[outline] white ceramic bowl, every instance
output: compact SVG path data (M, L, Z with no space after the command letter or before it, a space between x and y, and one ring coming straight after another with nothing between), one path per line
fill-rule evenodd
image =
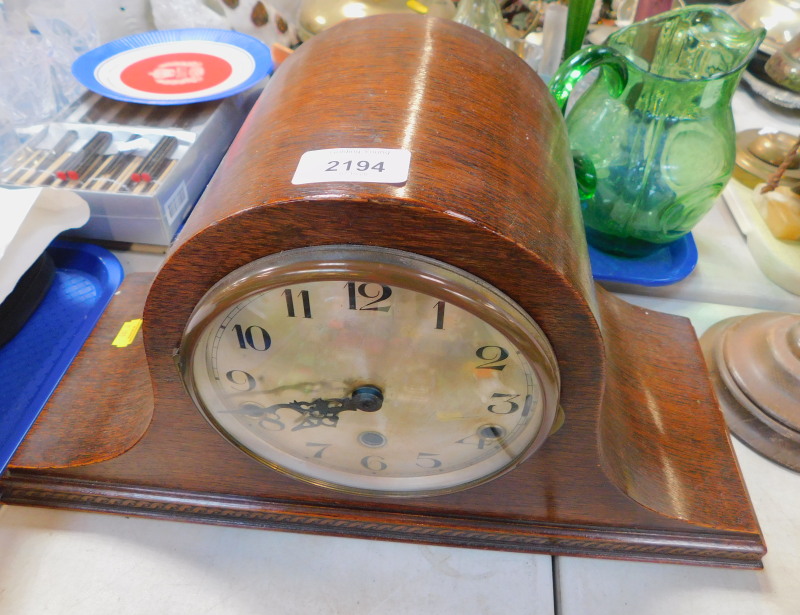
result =
M744 2L731 6L727 11L743 26L751 28L763 27L767 30L767 34L759 50L771 55L795 36L800 33L800 0L745 0Z

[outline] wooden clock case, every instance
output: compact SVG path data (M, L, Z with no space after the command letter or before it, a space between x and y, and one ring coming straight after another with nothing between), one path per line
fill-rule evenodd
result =
M0 480L3 503L90 510L271 529L516 551L758 568L765 548L692 327L687 320L632 307L594 285L591 276L564 122L543 83L520 59L483 34L449 21L395 14L343 23L306 43L276 72L156 276L131 274ZM449 495L397 499L350 495L306 484L270 470L229 444L210 427L186 394L173 358L193 306L219 278L254 259L291 248L326 244L362 244L397 248L448 262L489 282L519 303L545 331L558 358L564 423L535 454L512 471L484 485ZM300 156L306 151L342 147L406 148L412 154L409 180L401 185L370 183L290 184ZM139 317L144 312L144 331L130 347L116 348L110 343L124 321Z

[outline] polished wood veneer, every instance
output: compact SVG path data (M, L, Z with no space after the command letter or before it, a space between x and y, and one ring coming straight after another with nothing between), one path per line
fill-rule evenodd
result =
M156 277L130 276L0 481L0 501L284 530L493 549L758 568L765 548L691 324L685 319L636 308L603 291L592 282L564 122L543 83L519 59L484 35L458 24L414 16L389 16L355 20L334 28L304 44L279 70L249 117ZM563 426L530 458L510 472L486 484L451 495L399 499L348 495L303 483L273 471L231 446L212 429L186 395L173 357L193 306L215 282L236 268L265 255L306 245L365 244L406 250L451 263L489 282L515 300L537 321L555 350L562 379ZM411 172L405 184L328 183L293 186L290 178L305 151L340 147L404 148L412 152ZM123 355L107 348L123 321L144 314L144 332Z

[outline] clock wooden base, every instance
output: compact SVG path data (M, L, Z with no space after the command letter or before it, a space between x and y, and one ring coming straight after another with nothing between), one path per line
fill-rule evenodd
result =
M125 349L110 345L123 322L140 317L151 277L139 273L129 276L0 480L1 503L104 512L247 527L486 549L749 568L758 568L765 549L692 328L687 320L635 308L598 288L608 365L600 424L577 438L566 407L567 422L536 454L513 471L486 484L459 493L425 498L374 498L351 496L296 481L268 469L218 437L186 399L160 401L189 407L154 408L141 334Z

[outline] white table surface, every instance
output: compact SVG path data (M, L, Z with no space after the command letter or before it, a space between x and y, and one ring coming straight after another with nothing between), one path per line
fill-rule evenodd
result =
M750 450L738 441L733 442L768 548L763 571L705 568L677 565L645 564L560 557L555 558L558 583L558 613L565 615L618 615L630 613L640 615L795 615L800 614L800 474L784 469Z
M0 612L4 615L181 615L310 614L363 615L456 613L462 615L493 613L544 615L554 614L551 557L377 542L132 518L94 513L65 512L12 506L0 508Z
M774 464L736 443L738 456L769 548L763 572L517 554L312 536L104 515L6 506L0 509L0 615L140 614L145 613L192 614L309 613L347 615L409 613L536 615L552 614L725 615L797 615L800 611L800 476ZM678 284L662 288L618 287L633 304L690 317L699 333L725 317L765 310L800 311L800 298L780 289L763 276L747 250L727 209L720 201L694 232L700 256L696 272ZM750 127L765 109L740 91L734 101L739 129ZM126 271L156 269L160 255L119 253ZM782 117L778 119L800 127L797 115Z

